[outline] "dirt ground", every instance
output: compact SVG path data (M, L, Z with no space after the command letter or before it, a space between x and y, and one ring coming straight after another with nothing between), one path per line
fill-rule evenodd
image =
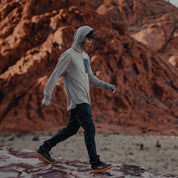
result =
M96 141L97 151L100 156L102 161L105 162L110 163L125 164L141 166L143 168L153 173L168 174L178 175L178 136L163 136L141 135L130 135L108 134L107 135L101 134L96 134ZM81 132L56 145L51 151L51 153L56 160L62 158L68 160L73 160L88 161L88 155L86 149L82 132ZM16 148L25 149L36 150L43 141L51 137L54 133L42 133L38 134L32 133L31 134L15 135L4 135L0 136L0 145Z

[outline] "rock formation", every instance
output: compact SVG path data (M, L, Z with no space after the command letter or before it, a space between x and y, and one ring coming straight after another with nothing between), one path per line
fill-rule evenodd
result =
M157 52L163 58L167 60L174 66L178 69L178 14L178 10L176 7L169 3L164 1L145 1L139 2L134 1L134 5L135 7L133 13L134 18L135 17L136 21L132 21L129 26L129 30L132 36L137 40L145 44L152 49L152 50ZM157 7L159 6L160 8Z
M159 8L167 9L164 12L177 14L178 10L163 0L152 1L140 0L122 0L117 1L111 0L86 0L70 1L60 0L56 1L44 0L16 0L8 1L2 0L0 3L0 111L0 134L7 133L22 133L45 130L45 131L54 130L62 127L67 123L66 100L62 80L59 80L53 94L53 99L56 101L51 104L48 111L43 111L41 107L41 101L43 97L43 90L46 83L62 52L71 46L75 29L82 25L88 25L93 27L97 38L94 49L90 51L92 70L100 79L117 85L117 92L114 96L106 91L91 86L91 96L93 112L93 116L98 132L106 133L110 132L129 133L145 133L171 135L178 135L178 76L177 69L168 62L166 55L172 55L170 48L175 51L177 50L177 20L174 25L172 20L178 17L170 18L170 15L161 17L163 12ZM142 43L144 38L138 42L138 34L144 31L144 24L148 25L150 21L151 25L150 29L154 32L148 35L155 34L153 40L156 40L155 44L152 49L149 41ZM157 21L154 22L154 18L161 20L160 27L168 36L158 36ZM141 29L135 27L137 23ZM150 32L147 27L145 31ZM167 53L164 57L164 52Z
M36 156L35 153L29 150L20 150L11 148L1 147L0 148L0 177L2 178L13 177L25 177L34 178L34 177L38 178L42 177L49 178L53 177L54 178L64 178L66 177L71 178L75 178L75 177L79 178L88 177L86 178L95 177L100 177L102 176L103 178L108 177L121 177L125 176L134 177L140 177L145 178L149 177L160 178L160 177L165 178L174 178L178 176L168 175L158 175L150 173L142 168L134 165L122 165L114 164L112 169L107 171L107 172L100 174L94 174L90 173L91 169L89 164L85 162L64 160L59 158L56 160L58 160L56 164L52 165L39 160Z

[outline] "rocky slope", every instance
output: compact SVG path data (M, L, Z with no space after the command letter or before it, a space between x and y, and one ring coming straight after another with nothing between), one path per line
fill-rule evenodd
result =
M146 24L146 20L150 18L150 13L154 8L157 13L162 6L169 13L174 9L173 13L177 13L178 10L163 0L150 1L146 7L147 0L98 1L94 0L86 1L79 0L77 1L61 0L57 1L43 0L14 0L10 1L1 1L0 6L0 106L0 133L20 133L43 130L51 130L62 127L67 123L66 101L63 87L62 80L59 81L53 93L53 98L56 102L52 103L48 111L41 110L41 101L43 97L43 88L56 64L59 57L62 52L71 46L73 35L77 27L88 24L95 29L97 38L94 50L89 51L93 71L100 79L117 85L118 90L114 96L106 91L91 86L91 94L93 113L93 117L95 121L98 132L143 133L162 134L169 135L178 135L178 76L177 69L170 64L167 59L159 54L164 45L158 45L160 48L151 49L148 43L144 44L139 42L131 36L138 37L134 27L136 23L141 24ZM170 26L171 39L177 32L171 22L165 18L165 22ZM168 47L173 42L177 42L168 38L170 43L164 49L169 51ZM157 17L157 14L153 13L152 17Z
M159 1L149 1L145 2L145 1L141 2L137 1L139 2L135 2L135 4L136 8L134 9L133 16L136 16L136 21L131 21L134 22L129 25L129 31L134 38L139 41L145 44L149 47L154 51L155 51L163 58L167 60L174 66L178 69L178 13L178 9L174 6L168 3L169 2ZM157 7L159 6L160 8Z
M142 168L134 165L122 165L114 164L112 169L107 171L107 172L97 175L90 172L91 171L90 166L89 164L85 162L75 161L70 161L64 160L59 158L56 164L53 165L45 163L41 161L36 157L35 153L29 150L20 150L11 148L1 147L0 148L0 174L1 178L14 177L27 177L31 178L35 177L39 178L42 177L49 178L54 177L66 178L64 177L72 178L76 178L74 177L80 178L87 177L89 178L94 176L95 177L122 177L120 176L139 177L145 178L149 177L160 178L160 177L165 178L173 178L177 176L169 175L158 175L150 173Z

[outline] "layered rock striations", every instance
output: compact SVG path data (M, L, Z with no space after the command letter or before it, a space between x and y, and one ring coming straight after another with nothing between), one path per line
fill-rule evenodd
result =
M160 177L165 178L175 178L178 176L170 175L160 175L151 173L142 168L138 166L132 165L124 165L114 164L112 169L107 171L107 172L100 174L95 174L91 173L91 169L89 164L85 162L75 161L70 161L59 158L57 158L57 163L53 165L44 162L38 159L34 152L30 150L22 150L10 148L2 147L0 147L0 174L1 178L14 177L27 177L31 178L36 177L38 178L43 177L47 178L56 177L64 178L67 177L69 178L98 177L98 178L102 176L103 178L112 177L119 177L123 176L130 177L140 177L145 178L149 177L160 178Z
M156 18L160 7L164 7L166 13L173 13L177 14L178 10L163 0L153 1L140 0L126 1L94 1L96 0L84 1L80 0L76 1L62 0L58 1L42 0L13 0L11 1L1 1L0 6L0 79L0 133L21 133L44 130L46 131L53 130L63 127L67 123L66 100L62 80L60 79L53 93L54 102L50 105L48 112L41 109L41 101L43 97L43 90L46 83L62 52L71 46L75 29L82 25L88 25L94 28L97 39L93 50L89 51L93 71L99 79L117 85L117 91L114 95L103 90L91 86L91 96L93 112L93 116L98 132L106 133L110 132L129 133L146 133L170 135L178 135L178 75L176 67L169 63L162 50L166 39L160 40L163 45L156 44L154 49L148 44L137 38L144 27L143 23L148 26L149 19L154 25L154 17ZM162 25L168 24L165 28L171 29L167 34L167 41L169 41L164 49L169 53L172 43L176 44L176 38L177 30L166 16ZM153 40L159 38L158 32L151 35ZM168 40L171 34L176 37L172 40ZM135 24L139 24L139 28L135 28ZM177 45L173 45L175 50L176 52ZM160 29L153 25L155 30Z

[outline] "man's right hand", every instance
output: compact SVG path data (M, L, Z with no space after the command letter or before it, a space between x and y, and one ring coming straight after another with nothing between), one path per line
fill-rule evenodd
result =
M47 106L43 104L41 104L41 107L42 109L47 111L48 110L48 106Z
M45 97L44 97L42 101L42 105L47 106L45 107L49 106L50 102L51 104L51 99L49 99Z
M48 99L44 97L42 101L41 106L42 109L47 111L48 109L48 107L51 101Z
M41 108L45 110L49 110L49 106L51 102L56 103L57 103L56 100L50 99L52 100L49 100L44 97L41 104Z

